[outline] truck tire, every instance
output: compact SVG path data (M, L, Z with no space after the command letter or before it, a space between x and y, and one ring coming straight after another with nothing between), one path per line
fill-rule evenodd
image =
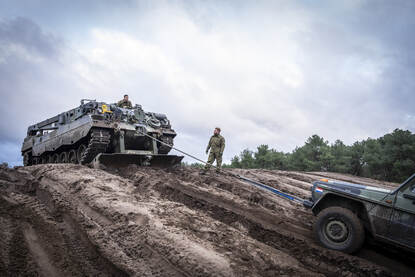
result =
M350 209L334 206L325 209L320 212L314 225L314 233L317 239L324 247L346 253L354 253L360 249L365 239L365 232L361 221Z

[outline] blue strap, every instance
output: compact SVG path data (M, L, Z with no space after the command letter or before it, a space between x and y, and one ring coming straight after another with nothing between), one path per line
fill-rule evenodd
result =
M304 203L305 200L297 197L280 191L274 188L259 182L254 181L245 177L238 175L239 178L250 183L259 187L267 190L275 194L283 197L295 202Z

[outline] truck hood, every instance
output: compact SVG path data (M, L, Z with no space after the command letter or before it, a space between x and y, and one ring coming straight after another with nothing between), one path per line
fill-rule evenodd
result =
M313 183L312 194L313 201L317 201L323 194L329 192L345 194L354 197L361 198L369 200L380 201L387 195L393 191L387 189L376 187L337 181L317 181Z

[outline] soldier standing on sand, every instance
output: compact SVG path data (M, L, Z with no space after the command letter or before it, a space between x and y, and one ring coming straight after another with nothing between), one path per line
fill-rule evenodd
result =
M216 160L217 167L216 172L219 173L220 171L221 166L222 162L222 157L225 146L225 139L220 135L221 129L218 127L216 127L213 134L210 139L208 145L206 149L206 154L208 154L210 148L210 151L207 163L205 167L202 171L201 174L205 174L207 170L208 170L215 160Z
M128 96L129 95L125 94L123 99L118 102L117 105L119 107L123 108L127 108L131 109L132 108L132 104L130 100L129 102Z

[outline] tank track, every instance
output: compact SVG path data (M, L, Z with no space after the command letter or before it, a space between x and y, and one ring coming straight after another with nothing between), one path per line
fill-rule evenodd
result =
M111 136L110 132L108 130L104 129L93 129L91 132L89 142L86 149L83 153L80 159L80 163L82 164L86 164L91 162L99 153L105 153L110 142Z

